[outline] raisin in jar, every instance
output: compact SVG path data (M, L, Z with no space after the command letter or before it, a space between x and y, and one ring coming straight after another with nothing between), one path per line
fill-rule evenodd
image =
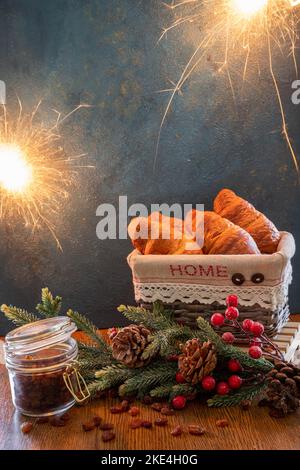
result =
M6 365L8 369L13 403L16 409L25 415L34 417L55 415L64 412L72 406L75 401L65 384L64 374L69 366L76 360L78 353L77 343L71 336L76 329L75 324L67 317L52 317L25 325L10 332L5 339L5 349Z

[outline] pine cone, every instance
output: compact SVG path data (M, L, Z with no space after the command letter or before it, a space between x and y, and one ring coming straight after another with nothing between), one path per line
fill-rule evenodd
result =
M123 328L112 338L112 352L115 359L125 364L126 366L134 368L141 367L145 365L149 362L150 358L146 360L142 360L142 355L145 349L150 343L150 331L143 326L132 325Z
M279 418L286 416L287 414L295 412L300 407L300 369L292 364L281 362L275 362L274 367L267 375L268 385L264 398L261 403L264 406L268 406L270 409L270 414L272 417Z
M190 382L194 385L202 381L203 378L211 373L215 369L217 362L217 356L214 345L209 341L202 343L197 339L193 339L186 342L181 348L182 353L179 357L179 370L187 382Z

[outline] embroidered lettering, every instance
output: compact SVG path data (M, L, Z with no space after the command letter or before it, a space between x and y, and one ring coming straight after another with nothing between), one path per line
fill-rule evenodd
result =
M205 277L212 276L213 278L214 274L214 270L212 265L211 265L206 268L200 265L199 266L199 272L200 276L207 276Z
M228 274L227 267L225 266L216 266L217 277L226 278L228 278Z
M174 276L179 273L182 276L183 275L182 268L180 265L174 266L175 265L170 265L170 271L171 269L172 276Z
M196 276L197 272L197 267L193 265L186 265L184 269L186 274L189 276Z

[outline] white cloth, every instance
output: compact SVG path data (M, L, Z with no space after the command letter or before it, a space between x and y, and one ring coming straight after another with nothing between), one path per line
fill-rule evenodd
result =
M128 257L128 263L131 267L136 301L152 302L158 300L168 303L172 303L177 300L187 303L198 301L204 304L210 304L216 301L221 304L225 303L226 296L232 293L237 293L241 305L250 306L257 304L264 308L279 309L286 303L288 295L288 287L292 279L291 259L295 252L295 242L293 236L283 231L277 253L270 255L141 255L135 249ZM237 273L244 275L245 281L240 287L232 283L232 276ZM254 284L251 280L252 276L259 273L264 275L264 281L260 284Z

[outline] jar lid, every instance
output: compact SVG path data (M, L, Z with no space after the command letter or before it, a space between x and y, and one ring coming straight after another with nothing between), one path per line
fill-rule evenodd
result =
M5 338L5 347L7 351L12 351L17 352L17 350L22 353L36 350L62 341L71 336L71 334L77 330L75 323L71 321L71 319L65 316L60 317L51 317L28 324L15 329L7 334Z

